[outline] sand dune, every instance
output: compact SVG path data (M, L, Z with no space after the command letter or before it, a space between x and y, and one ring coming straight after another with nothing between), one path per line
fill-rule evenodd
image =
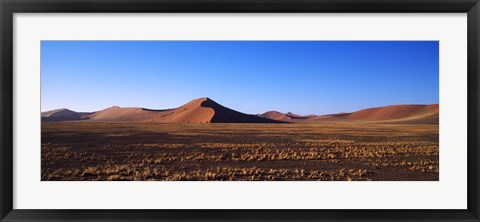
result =
M315 117L311 118L312 120L335 121L372 121L395 122L423 123L438 123L439 115L439 107L438 103L433 105L397 105L381 107L372 108L361 110L356 112L348 113L342 113Z
M225 107L208 98L200 98L191 101L177 108L164 110L154 110L142 108L123 108L116 106L112 107L86 115L81 118L73 119L54 119L49 117L48 115L51 111L42 113L42 116L46 115L44 120L58 121L77 120L104 122L136 122L181 123L278 123L282 122L270 119L242 113Z
M62 121L75 120L79 120L83 117L82 116L81 114L71 110L62 108L63 109L57 109L46 112L42 112L41 115L42 120L53 121Z
M143 122L148 119L154 117L157 112L143 109L144 108L123 108L116 106L115 106L99 111L95 112L92 114L87 116L87 119L93 121L108 121L129 122Z
M186 104L175 109L169 110L159 114L159 116L153 122L184 123L274 123L278 121L246 114L227 108L208 98L201 98L190 101Z
M158 113L160 114L150 121L154 122L180 123L209 123L213 117L215 111L207 107L202 107L201 104L207 98L200 98L191 101L175 109L168 110L164 112Z
M309 115L303 116L296 114L291 113L291 112L286 113L282 113L277 111L269 111L262 114L259 114L258 116L271 119L282 121L301 120L306 120L314 117L316 116L311 114Z

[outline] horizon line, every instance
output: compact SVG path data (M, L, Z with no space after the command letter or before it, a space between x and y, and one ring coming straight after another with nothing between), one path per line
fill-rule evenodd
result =
M291 113L304 116L309 115L323 116L328 115L344 113L350 113L357 112L363 110L377 108L393 106L397 106L420 105L426 106L433 105L439 105L439 103L431 103L427 104L423 103L422 104L416 103L404 103L400 104L393 104L377 106L363 108L348 112L345 111L333 113L321 114L310 113L304 114L300 114L289 111L280 111L276 109L268 110L265 111L261 113L255 113L257 114L243 112L238 110L234 108L224 106L225 107L231 109L233 109L239 112L252 115L257 115L269 112ZM181 105L176 107L162 108L149 108L145 107L127 106L123 106L113 105L102 109L91 111L78 111L65 107L58 108L47 110L41 110L41 113L48 112L56 110L60 110L65 109L79 113L93 113L107 109L116 107L121 108L135 108L151 110L164 110L175 109L192 101L200 99L208 99L217 103L222 106L223 106L223 105L217 102L209 97L200 97L198 98L189 100L189 101Z

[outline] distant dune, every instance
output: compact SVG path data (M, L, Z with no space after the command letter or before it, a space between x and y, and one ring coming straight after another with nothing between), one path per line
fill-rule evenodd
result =
M356 112L335 114L315 117L311 118L311 120L322 121L369 121L394 122L417 123L438 123L439 119L439 107L438 103L433 105L397 105L381 107L372 108L361 110Z
M46 112L42 112L41 115L42 120L53 121L62 121L77 120L81 120L82 118L81 114L78 113L74 111L67 109L63 108L61 109L57 109Z
M309 119L315 117L315 115L311 115L303 116L296 114L294 114L290 112L286 113L282 113L277 111L269 111L262 114L259 114L258 116L271 119L282 121L300 120Z
M42 120L51 121L63 121L78 120L102 122L136 122L181 123L280 123L283 121L279 121L242 113L225 107L208 98L200 98L191 101L177 108L162 110L154 110L142 108L123 108L115 106L99 111L84 115L68 110L70 115L73 118L59 118L50 114L58 112L54 110L42 113Z
M371 108L349 113L341 113L328 115L318 116L312 114L304 116L291 113L283 113L276 111L270 111L262 114L256 115L245 114L223 106L208 98L200 98L191 101L177 108L161 110L155 110L143 108L123 108L115 106L106 109L91 113L80 113L65 109L59 109L41 113L42 121L73 121L77 120L86 121L109 122L141 122L164 123L286 123L290 122L301 123L311 123L327 121L334 121L343 122L354 121L412 123L439 123L439 105L399 105Z

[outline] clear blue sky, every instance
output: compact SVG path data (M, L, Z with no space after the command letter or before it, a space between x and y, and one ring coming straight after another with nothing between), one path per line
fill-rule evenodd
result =
M41 110L45 111L58 108L66 108L78 111L95 111L115 105L123 107L144 107L153 109L174 108L198 97L208 97L227 107L246 113L255 114L271 110L304 114L324 114L355 111L365 108L397 104L433 104L439 102L439 43L435 41L399 41L208 41L41 41Z

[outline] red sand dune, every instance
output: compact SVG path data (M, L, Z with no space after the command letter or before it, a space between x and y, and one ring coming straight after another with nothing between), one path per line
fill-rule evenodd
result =
M397 105L381 107L372 108L366 109L351 113L344 113L321 116L315 117L311 120L336 121L367 121L400 122L423 123L438 123L439 115L439 107L438 103L433 105Z
M185 123L276 123L281 122L252 115L245 114L225 107L208 98L200 98L191 101L184 105L177 108L160 113L158 117L152 122L169 122L176 123L180 122Z
M91 121L108 121L129 122L142 122L155 116L156 112L147 110L140 108L123 108L116 106L115 106L99 111L93 113L85 117Z
M164 112L158 113L160 114L150 121L155 122L159 122L176 123L180 122L189 123L206 123L210 122L214 115L215 111L212 109L206 107L202 107L202 103L206 98L200 98L191 101L175 109L168 110Z

